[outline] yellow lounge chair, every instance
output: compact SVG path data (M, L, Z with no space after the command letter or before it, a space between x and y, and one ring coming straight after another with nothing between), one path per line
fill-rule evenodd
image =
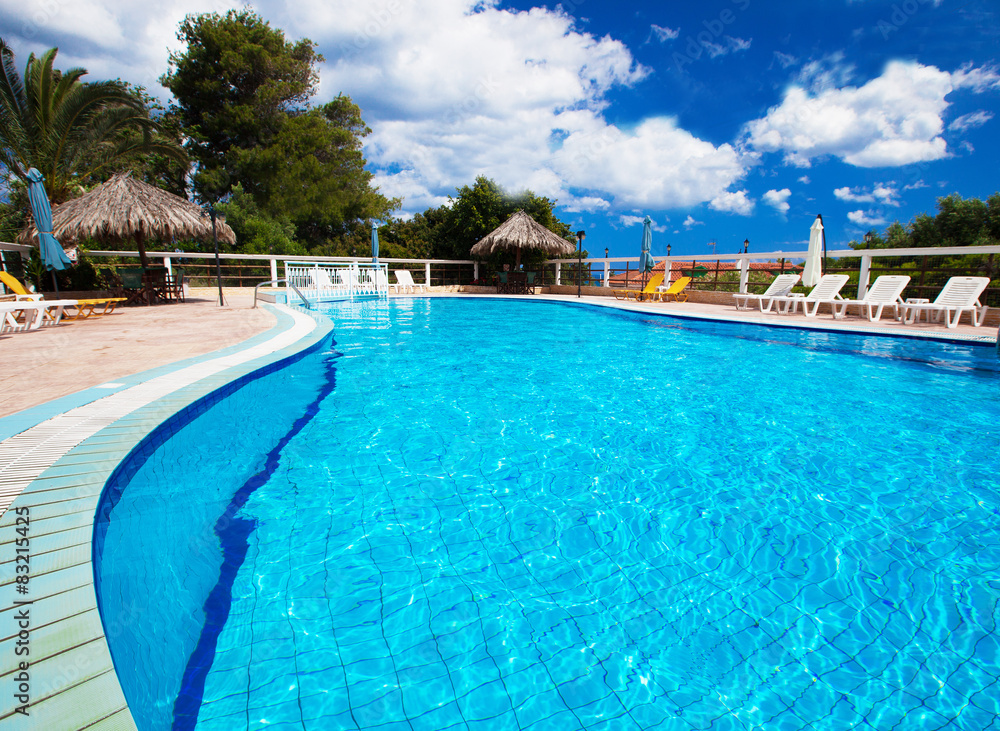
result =
M75 308L75 312L61 312L60 317L69 320L83 319L95 315L109 314L113 312L117 303L126 300L122 297L113 297L111 298L101 298L76 300L74 305L66 305ZM7 272L0 270L0 280L16 297L20 301L41 301L44 297L40 294L30 294L16 278ZM46 319L53 319L53 315L46 310L45 315ZM102 305L105 306L100 311L96 310Z
M661 285L664 277L663 272L652 276L644 288L640 291L628 289L622 290L614 290L614 296L618 299L634 299L637 301L641 301L647 298L652 299L658 297L657 287Z
M667 297L673 296L674 300L679 302L688 300L688 294L684 291L688 284L692 281L692 277L682 277L672 283L670 287L661 293L661 301L667 301Z
M43 295L29 293L19 281L12 275L5 271L0 271L0 280L12 294L14 294L19 301L37 301L43 299Z

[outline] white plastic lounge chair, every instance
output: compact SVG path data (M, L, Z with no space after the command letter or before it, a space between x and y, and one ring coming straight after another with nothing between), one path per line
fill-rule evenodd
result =
M6 302L0 303L0 333L34 330L40 327L59 324L62 318L64 308L78 305L77 300L22 300L24 301Z
M422 291L426 291L426 284L414 283L411 273L407 270L395 270L397 284L395 285L397 292L403 291L416 292L418 287Z
M742 293L734 293L735 303L737 310L750 310L753 302L757 302L759 307L763 310L763 302L774 297L787 295L800 278L800 274L780 274L773 279L763 294Z
M952 277L947 282L933 303L909 303L903 305L903 319L906 324L911 324L925 311L934 322L939 322L943 313L948 328L953 328L957 326L963 312L969 311L973 327L980 327L989 308L979 304L978 297L990 283L989 277Z
M321 268L314 268L309 270L309 274L313 290L320 292L330 290L335 288L335 286L326 270Z
M778 304L781 314L793 314L798 310L798 305L802 304L804 315L808 317L815 317L821 304L830 303L832 308L833 303L840 300L839 291L849 279L848 275L839 274L835 275L828 274L822 276L819 281L806 296L791 296L773 297L766 307L762 307L762 312L769 312L772 304Z
M910 281L910 277L902 275L884 275L878 277L867 291L864 298L859 300L851 299L840 300L832 304L834 319L840 319L844 318L849 307L856 306L863 308L868 319L872 322L880 321L883 310L887 305L892 306L894 318L899 320L899 307L904 303L900 295Z

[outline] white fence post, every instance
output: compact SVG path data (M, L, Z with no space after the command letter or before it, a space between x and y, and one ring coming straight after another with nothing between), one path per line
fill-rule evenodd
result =
M163 259L163 263L167 270L167 275L172 277L173 274L171 257L166 255Z
M278 280L278 274L277 259L273 257L270 260L270 272L272 280Z
M428 289L431 283L431 267L430 262L425 262L425 282Z
M475 262L474 263L474 280L479 280L479 262L477 261Z
M561 263L557 261L555 264L555 285L557 286L561 285Z
M603 283L603 287L610 287L610 280L609 282L610 274L610 261L605 260L604 264Z
M749 268L749 258L742 258L739 262L740 279L739 280L739 293L746 293L747 291Z
M870 256L862 256L860 269L857 299L864 299L866 294L869 282L871 258Z

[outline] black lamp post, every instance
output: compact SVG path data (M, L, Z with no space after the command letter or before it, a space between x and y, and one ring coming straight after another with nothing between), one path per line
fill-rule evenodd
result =
M576 232L578 240L578 269L577 273L578 285L578 298L581 297L582 273L582 249L583 241L586 235L585 231L581 230Z
M863 240L866 245L870 246L874 238L874 233L870 230L864 234Z
M221 271L217 231L217 213L214 204L209 203L204 215L208 215L211 219L212 223L214 248L218 290L219 294L219 305L224 306L223 290L221 280Z
M744 254L748 253L749 240L745 239L743 243L744 245Z

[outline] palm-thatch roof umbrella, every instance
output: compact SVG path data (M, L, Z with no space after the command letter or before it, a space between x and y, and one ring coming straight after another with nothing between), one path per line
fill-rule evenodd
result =
M136 179L129 173L115 175L108 181L80 197L56 206L52 213L53 234L64 244L83 238L92 238L102 242L135 241L143 267L149 266L144 244L148 240L213 240L213 223L198 205ZM218 224L218 238L231 245L236 243L235 233L221 220ZM20 244L37 244L37 228L32 225L24 229L18 237Z
M516 266L520 266L521 250L527 248L539 248L551 254L572 254L576 249L575 245L536 222L533 218L522 210L518 210L505 222L473 246L470 252L476 256L488 256L500 250L516 250Z

